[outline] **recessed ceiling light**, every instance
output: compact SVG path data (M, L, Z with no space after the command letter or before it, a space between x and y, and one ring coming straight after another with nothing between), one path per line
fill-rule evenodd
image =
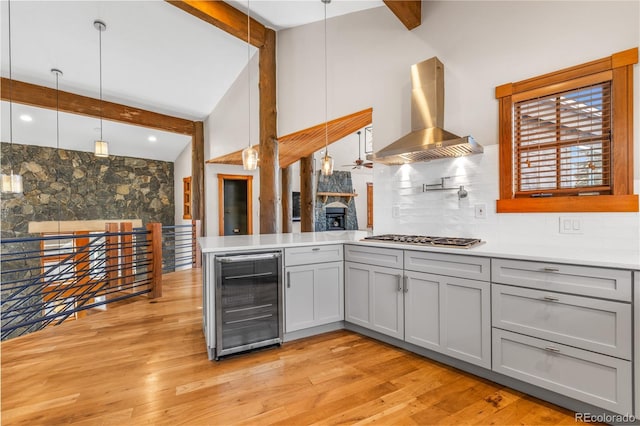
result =
M158 139L154 136L152 135L148 137L148 141L152 142L156 142L157 140Z
M23 115L20 115L20 119L25 122L32 122L33 120L33 118L29 115L25 114L21 114Z

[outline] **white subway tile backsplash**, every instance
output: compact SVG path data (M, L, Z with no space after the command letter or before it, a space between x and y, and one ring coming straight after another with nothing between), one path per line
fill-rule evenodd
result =
M640 243L640 215L636 213L570 213L581 221L582 234L559 234L559 217L567 214L542 213L496 214L496 201L499 195L498 156L498 145L485 146L484 154L412 164L396 167L378 167L375 174L374 187L376 191L374 219L374 233L426 234L482 238L488 241L507 242L520 241L524 244L550 244L569 249L589 248L638 250ZM445 187L457 188L452 190L422 192L422 184L440 184L443 177L451 177L444 180ZM486 204L486 219L475 218L475 204ZM466 198L458 199L457 189L461 184L469 192ZM391 206L399 206L399 217L391 217ZM640 180L635 180L636 188L640 187Z

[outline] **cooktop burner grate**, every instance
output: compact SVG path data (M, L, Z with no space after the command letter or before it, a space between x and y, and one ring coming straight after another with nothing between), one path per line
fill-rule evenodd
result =
M385 235L380 235L365 237L362 241L375 241L418 245L427 246L445 247L468 248L481 244L483 241L479 239L467 238L443 237L429 236L411 235L389 234L383 234Z

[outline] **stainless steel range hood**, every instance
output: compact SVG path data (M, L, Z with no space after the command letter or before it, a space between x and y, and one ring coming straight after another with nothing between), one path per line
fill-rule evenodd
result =
M411 106L411 115L412 132L392 143L376 153L371 157L374 161L385 164L393 165L451 157L457 157L465 155L484 152L482 146L478 145L471 136L460 137L443 129L444 121L444 66L438 58L434 57L411 66L412 93Z

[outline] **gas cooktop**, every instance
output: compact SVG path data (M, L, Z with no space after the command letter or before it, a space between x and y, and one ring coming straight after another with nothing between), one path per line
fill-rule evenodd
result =
M423 246L447 247L464 248L470 248L483 243L481 239L463 238L442 237L426 236L390 234L381 235L365 237L362 241L373 241L408 244L413 244Z

